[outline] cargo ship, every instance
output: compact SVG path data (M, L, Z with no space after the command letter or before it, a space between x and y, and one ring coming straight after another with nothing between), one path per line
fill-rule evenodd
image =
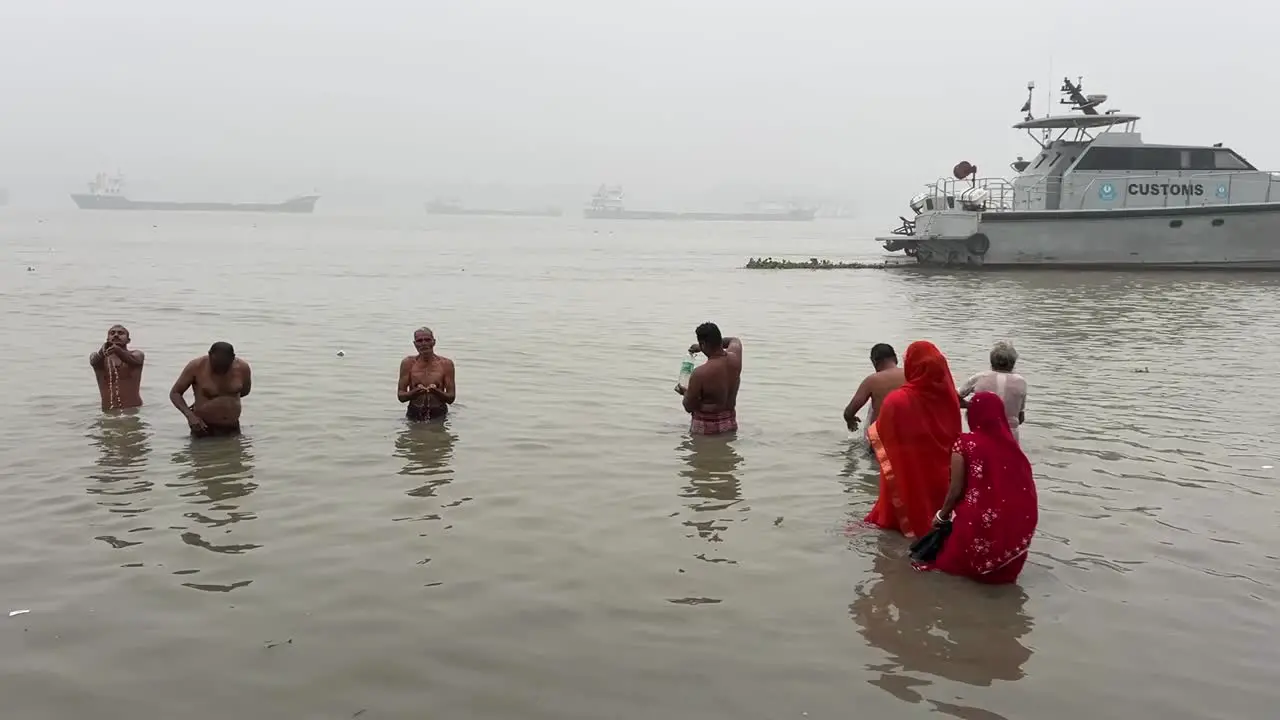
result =
M811 221L815 219L817 209L796 207L769 210L742 212L672 211L650 210L626 210L623 204L623 193L620 187L602 186L597 191L583 213L586 219L663 220L694 221Z
M298 196L279 203L186 202L178 201L132 200L124 194L124 181L120 175L109 176L101 172L88 184L89 192L71 194L72 199L81 210L131 210L176 211L294 213L308 214L313 212L319 195Z
M438 199L425 203L426 210L429 214L438 215L473 216L533 217L561 217L563 213L562 209L553 206L505 209L481 208L468 208L453 200L442 200Z

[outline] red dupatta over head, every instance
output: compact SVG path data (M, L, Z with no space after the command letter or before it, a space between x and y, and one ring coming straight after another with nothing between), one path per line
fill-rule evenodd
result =
M945 356L929 341L916 341L908 347L905 358L905 384L887 396L876 420L867 432L881 466L880 495L866 521L883 528L897 530L909 537L919 537L929 531L933 515L944 502L950 480L950 458L954 444L962 431L959 400Z
M964 496L956 507L952 530L934 562L917 566L921 569L935 569L989 583L1012 583L1021 571L1038 521L1037 495L1031 465L1012 434L1003 401L993 392L976 393L968 406L969 433L960 436L955 448L965 459L966 476Z

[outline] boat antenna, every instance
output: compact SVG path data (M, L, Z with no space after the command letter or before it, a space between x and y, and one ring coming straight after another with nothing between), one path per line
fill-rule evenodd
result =
M1097 106L1107 98L1103 95L1086 96L1082 92L1082 77L1078 77L1076 83L1072 83L1069 78L1064 78L1062 92L1067 95L1066 99L1061 100L1061 104L1071 105L1073 109L1079 110L1086 115L1098 115Z
M1050 142L1051 129L1045 128L1041 130L1041 139L1040 144L1042 148L1047 148ZM1044 95L1045 101L1045 117L1052 115L1052 104L1051 93L1045 91ZM1048 58L1048 69L1047 82L1050 83L1047 87L1051 87L1052 79L1054 77L1053 64L1053 57L1051 53Z

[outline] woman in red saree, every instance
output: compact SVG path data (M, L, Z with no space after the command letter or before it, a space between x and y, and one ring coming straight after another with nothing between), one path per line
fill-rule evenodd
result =
M920 570L937 570L991 584L1011 583L1016 580L1025 563L1038 518L1037 495L1030 464L1011 432L1003 402L995 393L982 392L975 395L968 405L969 433L964 433L956 443L952 461L951 488L938 514L939 518L952 517L952 529L933 561L915 565Z
M930 341L916 341L908 347L905 357L905 384L887 395L875 422L868 428L867 436L880 464L880 494L866 521L881 528L896 530L910 538L917 538L929 532L934 514L942 505L947 493L951 451L961 431L959 398L945 357Z

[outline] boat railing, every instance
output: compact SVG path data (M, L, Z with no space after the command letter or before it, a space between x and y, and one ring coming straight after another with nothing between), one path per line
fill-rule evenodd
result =
M1044 209L1049 198L1061 190L1063 179L1061 175L1043 175L1030 185L1015 189L1014 196L1017 201L1012 209L1021 210L1027 210Z
M1262 203L1278 201L1280 196L1274 189L1280 182L1280 172L1260 170L1233 170L1220 172L1207 172L1176 176L1161 174L1128 175L1119 177L1092 179L1082 192L1075 193L1078 197L1075 207L1066 209L1085 209L1086 200L1095 197L1103 184L1131 183L1137 181L1158 181L1171 184L1202 183L1215 185L1203 195L1165 195L1163 207L1199 206L1213 204L1232 204L1233 191L1237 189L1259 190L1248 194L1249 199L1239 202ZM1109 207L1122 208L1129 207L1129 193L1117 193L1118 203ZM1151 203L1144 203L1139 207L1151 207Z
M980 178L969 180L958 180L954 178L942 177L935 182L926 186L926 192L916 198L925 202L934 210L953 209L976 211L989 211L1012 210L1014 206L1015 189L1006 179L998 177Z

